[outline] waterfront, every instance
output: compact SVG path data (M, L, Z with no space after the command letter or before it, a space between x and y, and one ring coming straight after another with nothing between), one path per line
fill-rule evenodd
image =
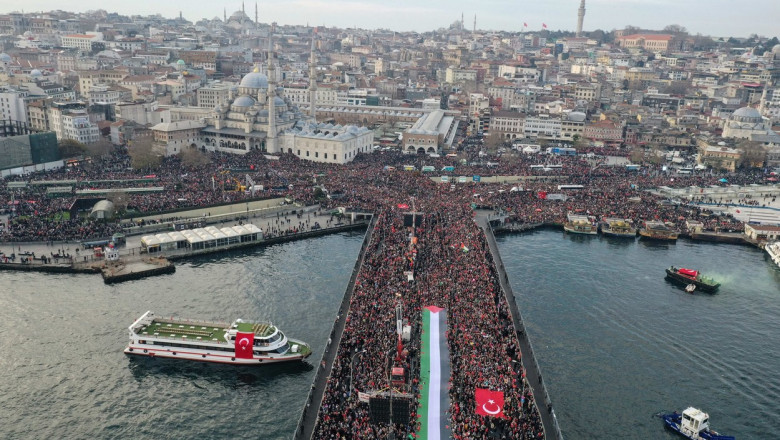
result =
M187 438L291 438L363 239L363 232L346 233L190 260L178 265L176 274L108 286L98 277L86 275L67 275L1 272L0 309L0 367L5 371L0 381L0 402L7 418L0 429L1 438ZM231 320L238 318L270 319L286 333L310 343L315 351L307 364L247 368L128 357L121 352L127 344L127 327L146 310L188 318Z
M167 437L173 431L185 438L291 438L363 238L362 231L198 258L181 263L176 274L111 286L92 276L2 272L0 343L3 353L0 364L6 372L0 380L0 401L9 417L0 430L1 438L64 438ZM711 413L713 428L740 438L768 439L779 427L775 416L780 410L780 381L777 377L780 300L780 272L754 247L684 242L669 245L570 235L546 229L531 233L496 237L565 438L670 438L653 413L695 405ZM255 369L125 357L126 327L146 309L182 317L232 319L238 317L271 319L290 335L311 343L315 351L308 364ZM695 267L723 281L718 295L689 295L663 279L663 269L672 264ZM37 423L45 413L46 423Z
M682 240L675 244L659 244L637 241L566 235L546 228L529 234L497 236L499 247L565 438L673 438L652 415L663 410L680 410L691 404L710 413L713 429L744 439L772 439L780 429L780 379L776 373L780 360L780 322L780 273L760 250L745 246L694 243ZM723 282L718 294L688 294L664 279L664 268L673 265L697 268Z

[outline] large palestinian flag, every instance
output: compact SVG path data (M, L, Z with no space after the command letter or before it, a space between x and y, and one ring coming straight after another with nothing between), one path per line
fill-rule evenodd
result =
M446 335L447 327L446 310L435 306L428 306L423 308L423 326L421 346L421 383L419 409L421 423L417 439L438 440L451 438L450 422L446 413L450 406L448 390L448 385L450 377L450 361Z

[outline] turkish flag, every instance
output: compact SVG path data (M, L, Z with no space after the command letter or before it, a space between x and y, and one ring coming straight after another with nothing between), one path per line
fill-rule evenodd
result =
M543 28L545 28L546 30L547 26L545 23L544 23L542 24Z
M504 393L501 391L494 391L487 389L477 388L475 392L476 408L477 414L501 418L506 418L503 412L504 400Z
M409 207L409 205L405 204L399 204L396 206L400 209L408 209Z
M524 22L524 27L528 27L528 24Z
M546 199L547 197L547 192L545 191L542 191L538 192L538 198L541 199Z
M235 347L235 357L243 359L252 359L253 355L253 351L254 333L250 333L238 332L236 336Z

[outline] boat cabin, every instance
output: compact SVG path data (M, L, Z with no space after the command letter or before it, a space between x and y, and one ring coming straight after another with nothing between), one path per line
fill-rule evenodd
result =
M700 410L692 407L689 407L683 411L682 415L681 424L680 426L684 433L691 434L697 434L702 431L709 431L708 420L709 418L707 414Z

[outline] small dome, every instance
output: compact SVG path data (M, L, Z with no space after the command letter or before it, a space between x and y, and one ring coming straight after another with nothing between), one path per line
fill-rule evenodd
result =
M232 105L234 106L241 107L250 107L254 105L255 104L255 100L251 97L246 95L242 95L234 101Z
M179 59L176 63L176 64L181 66L186 65L185 61L181 59Z
M30 73L31 76L36 77L42 76L42 72L41 71L37 69L32 69Z
M277 95L274 99L274 105L277 106L286 105L285 100L278 96Z
M733 113L733 117L737 118L750 119L754 119L761 120L762 118L761 114L755 108L749 107L744 107L737 110Z
M0 53L0 62L7 63L12 61L12 59L8 54L4 53Z
M257 88L268 88L268 80L267 76L259 72L259 69L256 67L253 72L249 73L243 77L240 83L240 87Z

